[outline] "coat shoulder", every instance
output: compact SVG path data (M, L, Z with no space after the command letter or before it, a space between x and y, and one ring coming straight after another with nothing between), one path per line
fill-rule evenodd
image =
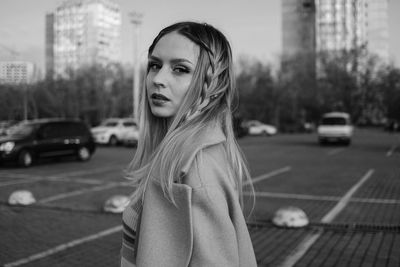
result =
M188 171L184 174L183 183L190 186L194 189L210 187L218 188L224 191L227 189L232 189L235 184L230 166L228 160L224 144L223 142L218 144L213 145L203 148L196 153L189 165Z

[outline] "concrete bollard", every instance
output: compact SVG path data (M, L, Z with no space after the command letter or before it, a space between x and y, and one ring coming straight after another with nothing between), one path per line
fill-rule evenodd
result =
M288 207L283 207L279 209L276 211L272 220L273 224L280 227L284 227L297 228L306 226L310 223L309 222L308 218L305 212L301 209L297 207L291 206L286 206Z
M18 190L11 193L11 194L8 200L8 203L11 205L30 205L36 202L36 201L33 195L30 191L26 190Z
M122 213L126 207L129 203L129 197L122 195L115 195L106 200L106 201L103 208L105 212L118 213Z

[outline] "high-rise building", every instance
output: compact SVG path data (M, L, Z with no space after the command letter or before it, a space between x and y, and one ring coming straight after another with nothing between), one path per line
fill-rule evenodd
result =
M316 31L316 35L317 49L319 52L324 51L335 51L356 49L365 46L367 41L366 31L367 25L366 21L368 13L366 7L365 0L352 0L348 1L340 0L317 0Z
M283 52L281 66L283 71L288 75L288 71L295 61L297 64L301 64L302 68L307 70L311 74L315 73L316 45L316 29L315 25L316 17L316 8L314 0L282 0L282 40Z
M37 81L39 77L38 69L34 63L25 61L0 61L0 84L15 84L13 85L22 84L29 84Z
M367 48L372 52L379 56L386 61L389 61L389 35L388 14L388 10L389 0L368 0L367 3L368 15L367 20L368 26L366 31L368 44L367 43Z
M46 41L45 50L45 60L46 78L51 79L54 77L54 15L55 14L51 13L46 15L46 36L45 43Z
M292 56L300 54L304 54L315 53L316 48L315 17L316 13L314 0L282 0L282 43L284 56Z
M118 4L110 0L70 0L64 2L58 7L54 13L47 14L46 19L46 65L47 77L67 76L69 69L75 70L83 66L89 66L95 64L100 64L104 66L110 63L121 61L121 34L122 16Z
M388 0L282 0L282 20L283 52L284 56L289 56L300 53L321 52L329 52L345 50L364 49L370 53L375 54L386 60L388 57L388 19L387 14L388 4Z

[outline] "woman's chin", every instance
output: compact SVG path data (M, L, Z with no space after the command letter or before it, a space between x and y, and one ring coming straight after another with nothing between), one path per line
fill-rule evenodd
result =
M169 110L165 108L159 107L151 107L152 114L156 117L163 118L168 118L173 116L172 112Z

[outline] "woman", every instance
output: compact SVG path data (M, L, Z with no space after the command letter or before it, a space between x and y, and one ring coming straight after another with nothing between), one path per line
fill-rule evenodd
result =
M232 126L231 106L235 93L231 48L225 36L212 26L193 22L180 22L172 25L162 30L154 40L148 51L148 65L144 91L141 98L140 119L140 136L136 153L130 167L129 177L134 181L137 188L123 215L124 236L123 240L121 266L247 266L256 266L254 253L242 210L242 186L246 180L250 181L249 173L234 137Z

